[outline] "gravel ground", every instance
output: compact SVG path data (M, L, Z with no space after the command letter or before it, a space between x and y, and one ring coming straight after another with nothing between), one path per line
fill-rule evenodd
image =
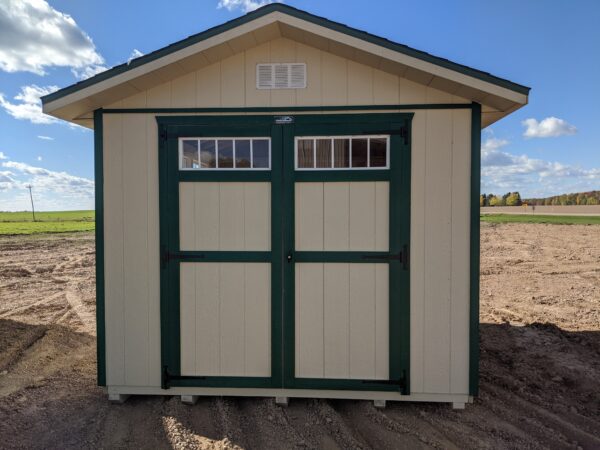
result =
M600 226L571 226L526 224L482 225L481 309L481 396L464 411L453 411L447 405L395 403L379 411L369 402L354 401L292 400L287 408L276 407L271 399L202 398L195 406L184 406L177 397L133 397L122 405L109 405L103 391L95 385L94 238L90 233L0 238L0 445L4 448L165 448L188 449L262 448L271 449L302 448L383 448L406 449L432 448L457 449L480 448L506 449L521 448L600 448Z

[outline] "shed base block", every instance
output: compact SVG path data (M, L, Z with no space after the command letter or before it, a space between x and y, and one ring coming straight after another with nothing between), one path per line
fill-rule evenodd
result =
M181 399L182 403L189 405L195 405L198 400L199 396L195 395L181 395Z
M202 396L262 397L275 398L277 403L279 398L310 398L382 401L432 402L441 403L449 403L453 405L464 407L466 403L472 403L473 398L467 394L421 393L412 393L408 395L403 395L396 391L362 391L315 389L292 389L258 388L212 387L172 387L168 389L162 389L158 387L128 386L108 386L106 389L111 400L113 395L119 396L124 399L130 395L158 395L195 397Z
M110 393L109 391L108 398L108 399L110 403L118 404L122 404L131 396L128 394Z
M386 407L386 400L374 400L373 403L375 408L381 409L385 409Z
M465 409L465 403L463 402L452 402L452 409L458 410L462 410Z
M280 397L275 397L275 403L280 406L288 406L289 402L289 398L288 397L278 396Z

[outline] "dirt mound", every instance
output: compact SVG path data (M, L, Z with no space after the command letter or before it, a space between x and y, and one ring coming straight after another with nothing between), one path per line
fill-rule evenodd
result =
M122 405L109 405L103 391L96 386L93 238L90 234L0 238L0 268L17 267L31 274L23 278L18 272L0 271L0 434L3 448L121 448L230 449L249 448L272 449L339 449L358 448L429 449L600 448L600 397L597 386L600 375L600 227L508 224L482 226L481 333L481 388L479 398L464 411L453 411L447 405L395 403L380 411L369 402L292 399L288 408L277 407L270 398L201 398L195 406L183 405L178 397L133 397Z

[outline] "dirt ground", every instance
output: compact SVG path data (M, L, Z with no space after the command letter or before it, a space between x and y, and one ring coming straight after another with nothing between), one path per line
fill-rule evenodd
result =
M534 448L600 448L600 235L600 226L572 226L521 224L482 224L481 311L481 396L464 411L452 411L448 405L396 403L377 411L370 402L350 401L291 400L288 408L276 407L271 399L202 399L194 406L184 406L177 397L133 397L122 405L110 405L103 391L95 386L94 243L92 234L0 238L0 448L200 448L204 449L245 448L283 449L288 448L392 448L399 449Z

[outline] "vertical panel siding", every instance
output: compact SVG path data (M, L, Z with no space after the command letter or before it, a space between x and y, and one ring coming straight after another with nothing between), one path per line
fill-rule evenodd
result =
M107 385L125 385L125 374L124 359L125 350L124 334L125 330L124 317L124 281L125 277L124 256L123 193L123 117L118 115L104 117L104 205L105 249L105 283L106 364L106 379Z
M328 182L326 183L296 183L295 192L295 233L297 250L354 251L366 250L371 251L386 251L389 247L389 182Z
M448 390L454 393L467 393L468 331L466 320L469 296L464 293L468 286L468 194L465 187L469 177L469 134L468 111L431 111L417 110L413 119L411 221L411 386L412 392L436 392ZM107 350L107 384L137 383L160 386L158 190L157 131L154 115L146 115L144 122L111 114L104 117L105 207L105 259ZM355 72L356 64L309 46L286 39L276 43L269 42L231 57L226 63L226 75L222 76L222 61L119 102L111 107L157 107L188 106L217 107L235 104L239 106L270 106L272 91L260 91L255 88L256 63L277 60L307 62L307 89L292 91L293 95L276 94L276 103L287 101L289 105L345 105L354 93L350 86L371 83L372 88L357 93L365 98L363 104L449 102L467 103L464 99L450 97L436 90L378 70L361 67ZM336 249L345 238L343 226L339 237L323 226L305 233L306 240L317 240L314 249L322 249L326 241ZM124 211L125 205L133 205L147 221L145 225ZM228 97L223 100L224 86L230 86L239 98ZM322 225L325 221L322 204L313 210ZM143 258L145 265L124 265L125 258L131 261L138 257ZM126 332L133 344L126 349ZM125 290L126 282L129 295L126 304ZM126 364L126 353L134 358ZM205 216L197 213L196 220L203 220ZM324 192L321 197L325 202L329 198ZM377 247L382 246L377 232ZM124 133L139 135L125 138Z
M317 263L304 263L295 265L295 371L297 377L311 377L322 378L324 374L324 367L323 304L323 264Z
M388 264L324 263L302 263L296 265L296 376L350 379L386 379L389 373L388 341L389 337L388 316Z
M469 278L464 273L470 262L470 226L469 217L470 203L469 199L470 187L470 154L466 150L470 148L470 138L471 116L468 110L454 110L452 114L453 129L452 178L452 252L451 297L452 301L451 310L451 329L450 368L451 378L450 393L467 393L469 386L468 382L469 352L464 350L469 341L469 299L470 291Z
M451 225L451 173L448 169L451 165L452 150L451 142L448 138L451 134L451 115L444 111L428 111L428 119L436 125L436 132L428 135L426 158L426 175L425 196L427 203L425 214L425 269L426 273L425 292L424 355L424 389L428 392L449 392L449 355L448 346L450 339L450 325L449 321L450 301Z
M126 324L125 331L125 382L129 385L147 385L148 347L148 262L147 253L148 241L147 200L146 196L148 173L146 159L146 122L144 116L135 114L123 115L123 166L132 169L124 172L123 181L123 224L125 245L124 250L124 266L128 272L124 280L124 320Z
M238 183L197 182L185 182L180 184L180 246L182 250L247 250L268 251L270 247L270 184L261 182Z
M349 295L350 277L349 264L324 264L324 318L323 322L324 334L324 377L329 378L349 378L350 372L349 307Z
M182 263L180 275L181 303L181 357L182 371L183 375L216 376L270 376L270 265L262 263Z

